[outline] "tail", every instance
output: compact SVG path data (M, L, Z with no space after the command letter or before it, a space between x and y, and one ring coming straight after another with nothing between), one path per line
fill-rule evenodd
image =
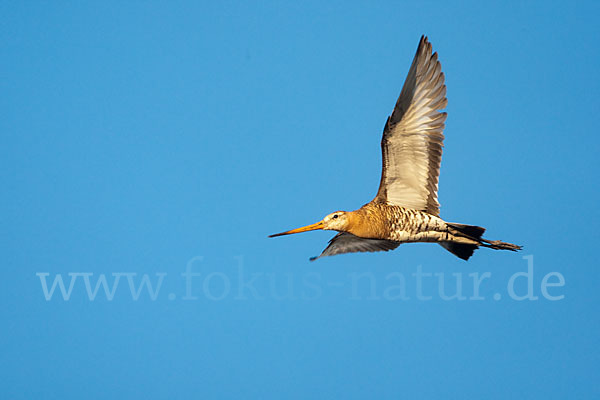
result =
M522 247L517 245L500 241L491 241L481 238L486 229L478 226L467 225L454 223L447 223L451 233L458 237L466 238L474 241L478 243L443 242L440 245L458 257L464 260L468 260L479 246L490 248L497 250L504 250L519 251Z

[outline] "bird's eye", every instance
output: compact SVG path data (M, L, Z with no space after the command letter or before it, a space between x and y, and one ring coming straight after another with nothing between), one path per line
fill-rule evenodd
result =
M332 218L334 219L337 219L338 217L338 215L336 214L335 215L334 214Z

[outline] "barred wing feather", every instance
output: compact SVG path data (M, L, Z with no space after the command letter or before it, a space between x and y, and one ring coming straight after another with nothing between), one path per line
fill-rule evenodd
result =
M441 160L446 113L440 112L447 104L444 76L436 53L432 53L432 47L426 37L422 37L414 59L400 95L393 111L386 123L381 144L382 150L382 174L379 189L374 201L387 204L402 206L427 212L434 215L439 215L439 205L437 197L439 172Z

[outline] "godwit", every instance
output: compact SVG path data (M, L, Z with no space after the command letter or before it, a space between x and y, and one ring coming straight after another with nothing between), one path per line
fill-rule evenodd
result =
M444 76L436 53L432 53L432 47L427 38L423 36L392 114L388 118L384 128L381 144L382 152L382 173L378 192L374 199L357 210L349 212L341 211L333 212L317 223L269 236L273 237L315 230L334 230L339 232L318 257L312 257L311 261L321 257L353 252L389 251L398 247L401 243L416 242L436 242L459 258L467 260L479 246L500 250L520 250L520 246L499 241L492 241L482 238L485 229L477 226L446 222L439 217L439 205L437 197L438 181L444 135L443 131L447 114L439 111L445 108L447 104Z

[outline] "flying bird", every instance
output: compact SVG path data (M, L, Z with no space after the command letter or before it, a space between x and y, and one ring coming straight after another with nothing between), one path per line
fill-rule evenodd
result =
M273 237L315 230L334 230L339 232L318 257L312 257L311 261L320 258L344 253L386 251L393 250L403 243L418 242L438 243L450 252L463 260L468 260L476 249L481 246L497 250L520 250L521 246L496 240L492 241L483 238L484 227L447 222L439 217L438 182L444 136L443 131L447 114L441 111L447 104L445 80L437 54L432 52L432 47L427 38L422 36L405 82L393 111L386 121L381 142L382 154L382 171L379 189L374 199L355 211L337 211L330 214L317 223L269 236Z

